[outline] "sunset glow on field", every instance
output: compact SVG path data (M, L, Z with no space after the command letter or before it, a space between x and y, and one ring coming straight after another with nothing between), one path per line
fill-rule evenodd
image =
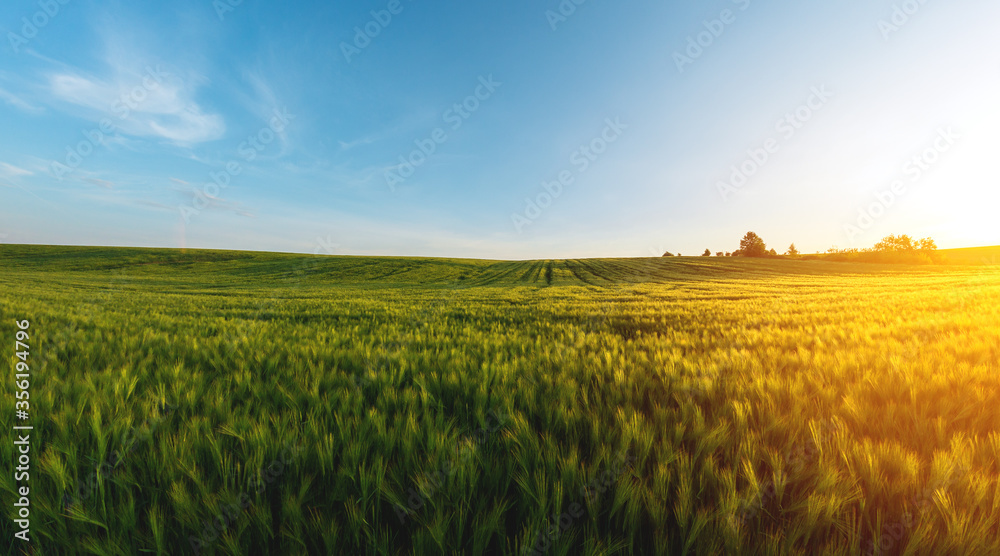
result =
M0 14L0 347L9 372L0 393L1 554L580 555L1000 555L1000 196L1000 38L997 0L688 1L511 0L504 2L193 0L106 3L93 0L4 0Z

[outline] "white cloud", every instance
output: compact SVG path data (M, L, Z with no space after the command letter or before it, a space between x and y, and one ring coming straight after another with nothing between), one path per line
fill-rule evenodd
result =
M50 85L51 91L56 97L71 103L101 111L110 110L114 98L111 85L103 83L76 75L68 74L55 74L50 77Z
M85 115L96 122L108 117L121 133L137 136L162 138L182 144L193 144L219 139L227 129L221 115L207 113L193 100L194 88L191 83L201 80L196 77L184 80L159 66L148 65L139 69L119 65L113 67L110 76L104 79L85 75L81 72L66 70L49 76L49 90L57 100L84 109Z

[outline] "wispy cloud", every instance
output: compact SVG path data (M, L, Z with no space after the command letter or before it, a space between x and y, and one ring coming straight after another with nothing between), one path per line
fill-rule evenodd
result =
M132 202L137 205L144 206L161 210L171 212L176 212L177 208L158 202L145 199L139 199Z
M172 181L186 185L182 187L171 187L171 189L181 197L183 204L194 207L197 201L199 210L210 210L224 212L231 212L240 216L249 217L256 216L249 211L251 210L241 203L225 199L221 197L213 197L199 196L194 189L187 182L174 178L170 178ZM178 207L175 206L170 209L176 211Z
M375 142L378 138L374 136L368 136L355 140L347 142L341 140L339 143L340 147L344 150L348 150L358 146L371 144Z
M117 132L123 135L167 140L184 147L218 139L226 132L224 117L203 108L196 100L196 93L211 81L195 70L184 60L177 60L176 52L157 54L144 51L143 45L146 40L138 31L142 26L135 23L108 19L99 25L99 33L104 39L103 49L97 56L99 70L91 66L77 66L31 51L27 53L39 60L41 79L0 74L7 81L24 81L23 90L32 90L34 102L46 105L58 111L98 123L106 117L113 123ZM23 100L24 96L0 93L0 99L28 110L41 110ZM170 66L159 63L165 59L173 59L176 63Z
M0 186L19 189L40 200L51 206L50 203L23 185L21 178L34 175L34 171L29 170L4 162L0 162Z
M36 114L44 111L43 107L36 106L16 95L0 87L0 100L9 105L29 113Z
M107 189L111 189L115 188L115 184L111 181L95 178L85 178L85 182L86 181L99 186Z
M33 175L34 172L3 162L0 162L0 177L10 178L12 177Z
M287 111L287 104L283 102L265 77L258 71L246 71L243 78L250 84L253 90L253 94L237 93L244 107L258 119L262 125L268 125L273 119L277 112ZM272 154L276 159L290 153L291 146L287 130L283 127L278 129L272 129L280 142L280 151ZM264 152L263 157L268 158L270 153Z
M435 125L435 120L440 115L436 112L425 108L406 115L388 125L384 125L378 130L370 131L358 138L351 140L339 140L338 143L342 150L348 150L360 146L372 144L385 140L409 135L413 131L422 131L432 129Z
M374 182L377 186L384 187L383 177L385 168L374 166L356 167L348 162L340 163L333 163L327 160L315 160L310 164L300 164L286 163L281 166L281 172L287 175L304 176L325 183L332 184L341 189L370 187Z
M79 71L63 71L51 74L48 80L49 91L56 100L83 109L85 114L96 121L109 117L118 130L125 134L148 137L157 137L183 144L193 144L219 139L227 128L221 115L207 113L193 100L194 92L186 82L159 66L146 66L141 69L122 66L113 66L109 77L102 78L85 74Z

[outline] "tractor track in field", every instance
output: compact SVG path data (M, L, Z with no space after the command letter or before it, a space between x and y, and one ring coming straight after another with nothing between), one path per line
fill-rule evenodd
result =
M594 265L581 260L579 263L586 269L588 273L604 282L604 284L593 284L602 287L608 287L617 281L601 273L606 271L602 269L598 272Z
M577 270L591 274L581 267L583 266L579 260L566 260L566 266L574 276L578 280L582 283L589 286L601 287L585 277Z
M496 285L500 285L503 278L518 271L519 263L503 262L488 266L471 279L466 281L471 285L485 286Z

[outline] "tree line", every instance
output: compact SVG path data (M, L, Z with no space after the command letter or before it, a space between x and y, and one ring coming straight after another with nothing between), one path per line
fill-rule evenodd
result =
M896 263L915 264L937 264L945 262L943 256L937 252L936 242L931 238L914 239L907 235L890 235L885 237L870 248L856 248L840 249L835 246L827 250L825 254L802 255L793 242L783 254L778 254L774 248L769 249L763 239L756 232L749 231L740 241L739 249L731 252L715 251L715 257L792 258L807 260L819 259L852 262ZM706 257L712 256L711 249L705 249L701 256ZM668 251L664 253L663 257L675 256Z

